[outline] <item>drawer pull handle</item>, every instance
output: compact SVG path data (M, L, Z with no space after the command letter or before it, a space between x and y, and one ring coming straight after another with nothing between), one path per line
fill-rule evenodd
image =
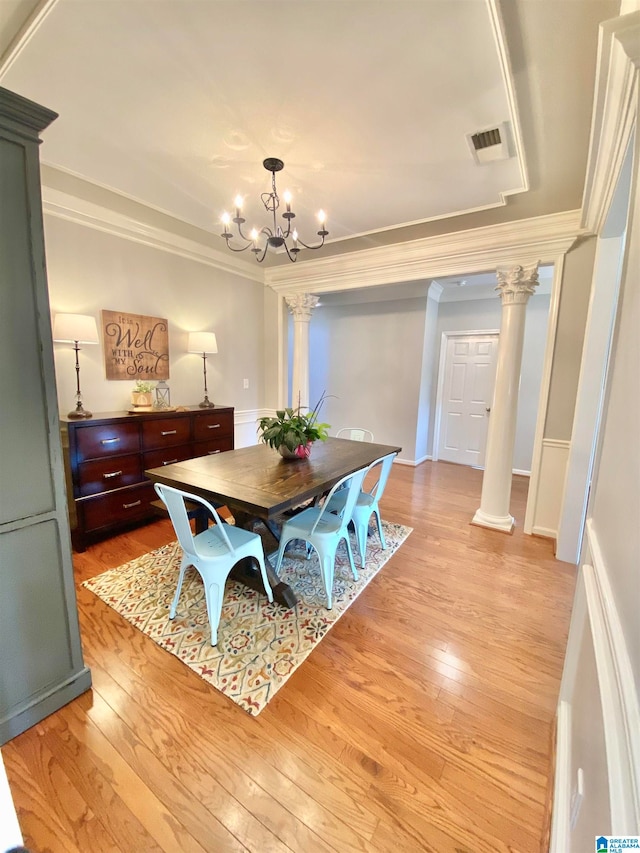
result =
M221 425L219 424L211 424L207 425L208 430L209 429L215 429L220 428Z
M127 509L135 507L140 505L142 501L140 499L136 501L131 503L125 504L123 504L123 509Z
M104 472L103 477L104 479L108 479L123 475L122 474L122 470L121 470L113 472L105 473Z
M161 434L162 436L173 435L177 433L177 429L173 429L173 430L162 431Z
M114 438L110 438L101 440L100 444L105 445L113 443L118 443L120 440L119 436Z
M218 448L217 450L209 451L208 450L208 455L212 455L217 454L221 452Z
M162 463L163 467L164 466L178 462L178 458L170 460L164 461Z

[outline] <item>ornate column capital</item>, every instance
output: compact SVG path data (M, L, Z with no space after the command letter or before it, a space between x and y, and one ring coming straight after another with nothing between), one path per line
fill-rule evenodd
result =
M498 284L496 289L500 294L503 305L512 304L526 304L530 296L538 285L538 262L525 267L518 265L509 268L497 269Z
M312 312L319 301L319 297L312 294L297 293L290 295L285 295L285 300L290 312L295 320L310 321Z

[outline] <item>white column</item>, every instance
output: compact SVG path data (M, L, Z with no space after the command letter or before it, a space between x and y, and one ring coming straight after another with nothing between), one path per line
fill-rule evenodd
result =
M309 404L309 325L312 312L320 298L310 294L295 294L290 296L285 296L285 300L293 319L293 357L291 406L295 408L299 403L302 408L308 408Z
M510 504L518 396L521 368L527 302L538 283L537 263L527 267L518 266L497 271L498 287L502 301L502 315L493 400L489 422L480 508L476 511L472 523L510 533L513 529L514 519L509 512Z

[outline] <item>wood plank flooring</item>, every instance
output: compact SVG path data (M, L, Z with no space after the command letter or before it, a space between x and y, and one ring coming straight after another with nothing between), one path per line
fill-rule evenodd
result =
M512 537L469 524L479 504L482 472L445 463L426 463L415 469L395 465L382 502L384 518L413 527L414 532L258 718L252 718L142 634L91 593L78 586L78 602L85 658L92 671L93 689L1 748L27 846L35 853L162 851L360 853L542 853L547 837L554 720L576 574L576 567L554 560L551 542L522 534L528 479L514 477L512 508L519 525ZM73 557L78 583L174 539L169 521L160 521L96 545Z

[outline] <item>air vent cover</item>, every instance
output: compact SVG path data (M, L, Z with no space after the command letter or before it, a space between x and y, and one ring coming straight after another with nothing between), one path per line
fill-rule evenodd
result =
M477 151L488 148L492 146L501 144L500 128L494 128L489 130L483 131L472 135L471 139L475 150Z
M495 161L507 159L511 156L508 141L509 137L507 123L504 122L497 126L479 131L466 136L474 160L480 165Z

